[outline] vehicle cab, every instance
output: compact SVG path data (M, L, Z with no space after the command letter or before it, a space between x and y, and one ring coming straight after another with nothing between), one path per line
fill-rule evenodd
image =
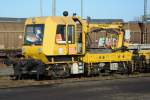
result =
M53 57L61 56L76 55L81 55L85 53L85 34L83 30L83 26L82 22L79 18L75 17L63 16L52 16L50 17L43 17L29 18L26 20L25 27L24 41L23 50L23 56L24 54L26 58L33 58L39 60L41 60L46 63L51 62Z

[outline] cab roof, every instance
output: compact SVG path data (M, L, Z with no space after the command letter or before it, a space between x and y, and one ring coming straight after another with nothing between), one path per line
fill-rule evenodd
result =
M53 23L60 24L64 24L62 25L69 24L75 24L74 19L73 21L72 17L68 16L67 17L63 16L51 16L49 17L37 17L29 18L26 20L26 24L43 24L47 22L48 21L52 21Z

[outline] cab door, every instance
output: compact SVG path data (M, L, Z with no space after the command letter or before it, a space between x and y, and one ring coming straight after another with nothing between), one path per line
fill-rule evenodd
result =
M56 37L56 45L57 45L55 49L56 49L57 53L56 51L56 54L61 55L71 55L82 54L82 27L80 26L78 26L74 24L68 24L64 25L59 25L57 26Z
M67 42L68 54L71 55L77 54L77 46L75 36L75 25L67 25Z
M57 26L56 37L56 49L55 47L56 54L61 55L73 55L77 54L77 47L75 37L75 25L71 25L72 24L68 25L59 25Z
M76 26L75 29L76 34L75 35L76 39L75 37L76 41L77 49L77 54L82 54L83 52L83 47L82 49L83 43L83 38L82 34L83 36L82 32L83 34L82 24L79 19L75 17L76 18L73 18L74 21Z

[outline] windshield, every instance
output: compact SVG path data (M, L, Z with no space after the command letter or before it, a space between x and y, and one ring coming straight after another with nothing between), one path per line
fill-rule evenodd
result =
M44 26L43 24L36 24L32 25L27 25L26 28L25 33L24 44L27 45L33 44L37 45L41 45L43 40Z
M119 40L118 35L119 31L114 29L94 29L90 32L89 37L89 41L90 39L89 44L90 47L88 48L103 48L112 49L112 47L116 47L118 42L118 38Z

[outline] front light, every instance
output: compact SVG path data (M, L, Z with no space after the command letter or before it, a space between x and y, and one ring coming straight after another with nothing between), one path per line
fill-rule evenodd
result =
M25 53L25 48L22 48L22 53Z
M37 49L38 53L42 53L42 48L39 48Z

